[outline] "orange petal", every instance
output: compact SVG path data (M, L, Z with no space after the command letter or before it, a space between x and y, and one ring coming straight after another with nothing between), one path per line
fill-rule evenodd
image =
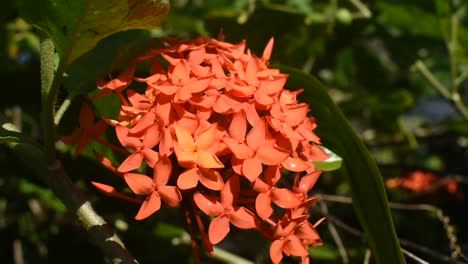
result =
M182 197L180 192L178 188L174 186L160 186L157 191L161 197L164 202L169 206L172 207L176 207L182 201Z
M253 149L255 150L256 149L260 147L260 146L264 141L266 137L266 128L265 123L263 119L259 119L255 126L251 129L246 138L247 145Z
M246 113L246 117L250 125L254 126L258 121L260 118L255 107L255 104L253 104L249 106Z
M151 87L161 92L166 95L171 95L175 94L178 90L179 88L178 86L170 85L163 85L147 84Z
M266 147L262 147L257 150L257 156L261 161L263 164L271 166L274 165L278 165L280 164L287 159L290 154L291 153L287 150L278 148L279 147L274 147L264 146Z
M197 163L197 155L192 151L184 151L179 148L178 145L174 145L174 149L178 162L179 165L185 168L193 168Z
M224 211L224 209L220 202L218 201L213 197L202 194L197 192L193 196L194 201L198 208L202 211L207 215L212 216L216 216L220 214Z
M298 226L295 231L295 235L299 238L303 240L307 240L307 242L320 241L321 239L318 233L312 225L308 221L304 221L304 223Z
M229 134L232 138L237 140L238 141L245 139L246 132L247 130L246 115L244 111L240 111L234 115L229 126Z
M312 188L315 184L322 172L323 171L314 171L301 178L298 188L300 192L304 193L308 193Z
M306 129L303 125L299 125L298 127L297 125L296 131L302 135L305 138L309 141L311 141L317 144L320 144L320 138L311 130Z
M313 144L310 147L310 159L314 161L324 161L328 159L329 157L324 151L324 150L317 145Z
M178 144L182 150L189 151L194 150L195 146L193 138L190 133L190 132L185 129L176 122L175 124L174 122L174 128L176 133L177 141Z
M216 123L211 125L198 134L196 139L195 141L198 149L206 150L207 149L211 147L216 141L217 137L216 138L217 132L217 125Z
M118 172L123 173L138 169L143 161L143 157L140 152L136 152L127 157L117 169Z
M265 106L270 106L275 103L274 98L274 97L267 94L266 90L262 89L259 89L254 93L254 97L257 103L262 105Z
M206 188L217 191L222 190L224 186L224 182L219 172L212 169L209 169L199 168L198 172L199 174L199 179L200 181Z
M113 172L116 172L116 168L113 166L111 161L103 155L100 153L94 150L93 151L93 152L96 158L100 161L103 166Z
M149 195L153 190L153 184L152 180L148 176L140 174L132 173L124 173L124 178L126 182L130 188L135 194L142 195Z
M146 128L147 128L153 124L154 124L156 115L155 114L153 111L148 111L150 112L145 113L140 120L139 119L135 126L132 127L129 132L132 134L140 134L144 132Z
M226 216L221 215L213 219L210 224L208 232L209 239L212 244L216 244L222 241L230 231L229 220L230 219Z
M249 85L253 85L254 86L258 85L257 72L258 71L257 67L256 58L252 57L251 57L247 64L247 65L245 73L245 79Z
M267 193L261 192L263 193L259 193L255 201L255 208L258 216L262 219L267 219L273 214L273 210L271 206L271 199L269 194Z
M285 241L286 240L282 239L280 240L276 240L272 242L269 252L270 258L273 264L280 264L283 257L283 248Z
M151 104L147 98L143 95L138 93L131 89L128 89L127 91L127 95L128 99L134 108L141 110L148 109L150 108Z
M171 133L169 129L165 128L163 128L160 142L159 147L159 151L161 155L164 155L169 156L172 154L173 144L173 138Z
M141 204L143 201L140 200L118 192L114 187L104 184L96 182L91 182L93 186L101 192L109 196L114 197L125 200L130 202L135 203Z
M257 178L253 183L253 187L252 187L255 191L260 193L265 192L267 192L272 186L267 184L259 178Z
M251 229L256 227L255 215L250 211L243 207L241 207L236 210L229 213L230 222L235 226L242 229Z
M158 144L160 140L160 128L158 124L153 124L147 128L143 139L142 145L147 148L152 148Z
M252 96L256 90L256 88L255 86L245 85L240 85L233 83L227 82L226 84L226 88L229 92L229 94L233 96L245 98L247 97L248 98Z
M193 82L191 82L184 86L184 90L190 93L197 93L203 91L208 87L212 80L212 78L202 78L204 79L200 79Z
M303 159L297 158L289 157L281 163L282 166L287 169L294 172L301 172L306 170L312 166L312 163L304 161Z
M268 185L273 186L278 182L281 177L281 170L280 166L268 166L265 171L265 181Z
M302 202L293 192L285 188L276 188L271 191L271 198L273 202L277 205L282 208L295 208L299 206Z
M225 185L223 189L222 189L220 193L221 199L221 204L226 208L231 208L233 205L234 201L237 197L239 194L240 190L240 186L239 179L238 175L235 174L231 176L231 177Z
M272 37L267 44L263 52L262 59L265 62L269 61L269 60L271 56L274 43L274 38Z
M235 156L236 158L241 159L246 159L252 157L253 153L252 149L251 149L247 146L244 144L239 144L237 140L231 138L225 137L224 136L223 141L228 147Z
M242 175L242 168L243 160L239 159L235 158L237 157L232 157L231 161L231 165L233 170L236 174Z
M200 150L199 149L196 153L197 157L197 163L200 167L207 168L224 168L224 166L222 162L218 159L216 155L206 151Z
M138 138L129 136L129 130L127 127L119 125L115 126L116 134L120 142L123 146L131 148L135 150L141 145L141 141Z
M161 199L159 195L155 192L153 192L143 203L141 206L139 211L135 217L135 220L142 220L148 217L160 209L161 205Z
M93 186L101 192L107 195L111 195L110 196L117 192L117 190L112 186L104 184L97 182L91 182Z
M252 182L261 174L262 170L262 165L260 160L256 158L250 158L244 160L242 166L242 175L243 175L251 182Z
M196 187L199 180L198 168L194 168L187 170L180 174L177 180L177 186L182 190L187 190Z
M147 163L149 167L153 168L158 160L159 160L159 153L149 148L146 148L141 151L141 152L144 157L145 162Z
M309 106L306 104L301 104L297 105L288 107L287 111L287 115L284 120L285 123L292 127L296 126L303 122L306 118L307 114L309 110Z
M283 248L284 252L289 255L296 256L307 256L310 254L309 253L301 241L297 236L292 235L287 238Z
M157 185L166 185L168 182L171 175L172 170L172 166L171 162L168 157L164 155L165 156L161 156L157 162L154 167L153 178L154 183Z
M188 61L193 64L201 64L204 60L206 54L205 49L204 47L203 47L196 50L191 51L188 55Z
M287 80L287 75L282 75L281 77L277 77L273 80L266 80L262 81L259 88L262 89L266 90L265 91L268 95L272 95L277 93L281 91L284 87L285 84Z
M184 60L180 60L180 62L175 65L172 72L172 76L177 78L179 80L188 80L190 79L189 72L188 68Z

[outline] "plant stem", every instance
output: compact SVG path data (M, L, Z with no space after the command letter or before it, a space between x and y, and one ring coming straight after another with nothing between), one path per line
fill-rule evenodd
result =
M421 60L418 60L414 65L416 68L426 79L436 90L438 90L441 95L445 98L449 100L450 100L450 93L448 89L438 80Z
M111 263L124 263L133 264L137 262L126 249L123 243L101 216L96 213L91 204L70 180L59 160L55 160L51 165L47 165L46 156L44 152L39 148L31 144L25 143L14 143L9 145L16 155L22 160L26 167L30 169L53 190L55 195L64 203L69 211L76 215L80 223L86 230L94 243L101 248L107 257L111 259Z
M55 95L52 87L55 81L54 76L54 69L55 47L52 40L47 37L42 37L40 46L41 82L41 111L41 118L43 135L47 153L48 161L51 162L55 159L55 132L54 115L53 113L54 109Z
M457 92L459 86L456 83L458 72L458 60L457 56L458 50L458 33L459 21L458 12L455 10L458 6L458 0L452 0L451 5L452 11L450 19L450 40L446 43L449 54L450 71L451 81L451 89L452 93Z
M460 96L460 95L456 89L450 92L446 86L445 86L438 80L421 60L418 60L414 65L415 67L426 79L444 98L452 102L455 106L464 119L468 120L468 108L464 104ZM457 82L455 78L454 83Z

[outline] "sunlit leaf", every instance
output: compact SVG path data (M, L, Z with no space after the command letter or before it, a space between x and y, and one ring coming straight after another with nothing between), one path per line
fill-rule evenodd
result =
M46 32L53 40L56 46L57 51L61 58L67 60L63 63L67 64L91 50L100 40L114 33L132 29L152 29L159 26L169 9L169 0L77 0L73 1L57 0L39 0L35 1L19 0L18 5L21 14L28 22Z

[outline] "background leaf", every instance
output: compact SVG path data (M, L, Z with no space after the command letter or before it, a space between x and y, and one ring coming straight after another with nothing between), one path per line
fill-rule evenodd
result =
M368 239L377 263L405 263L394 228L381 175L373 159L340 110L331 99L323 85L312 76L290 67L280 66L281 71L290 74L286 86L290 89L297 89L304 88L303 96L310 105L312 113L318 124L317 133L321 138L324 145L343 158L342 171L348 175L353 197L353 206Z
M18 6L22 17L35 26L47 33L54 41L58 52L61 58L67 57L65 64L67 64L91 50L100 40L116 32L134 29L151 29L159 26L169 9L169 4L168 0L80 0L73 1L57 0L40 0L36 1L18 0Z
M70 96L74 96L80 94L85 94L96 89L96 81L98 77L103 76L125 65L131 60L147 51L150 47L155 45L156 39L151 39L147 30L130 30L111 35L99 42L95 48L78 60L69 65L63 82L64 88L68 91Z

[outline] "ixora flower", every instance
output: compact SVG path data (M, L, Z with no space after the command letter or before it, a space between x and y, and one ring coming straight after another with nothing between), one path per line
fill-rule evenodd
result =
M93 182L94 186L106 194L142 204L135 218L142 220L154 214L164 205L182 208L187 218L188 228L193 236L192 218L197 223L204 247L212 254L212 245L220 242L229 234L231 225L241 229L255 229L272 242L270 253L272 263L279 263L285 255L299 257L302 263L309 263L308 248L323 245L315 228L321 220L312 225L309 221L309 209L318 199L307 196L322 172L315 169L312 161L322 161L328 158L319 146L320 138L313 132L317 125L314 118L308 117L309 105L298 102L296 97L301 91L287 91L285 87L288 76L268 67L273 45L272 38L259 58L246 49L246 43L232 44L219 39L200 37L190 41L170 40L165 47L152 49L142 56L137 58L115 79L100 78L96 85L101 92L84 105L81 113L79 130L70 137L64 137L64 141L78 145L77 152L81 152L91 140L98 140L106 127L114 130L120 146L106 145L127 155L120 164L114 164L102 154L96 153L96 158L123 180L137 197L130 197L103 183ZM111 94L116 94L121 101L120 115L116 120L103 116L96 125L91 101ZM212 219L206 234L201 214L209 215ZM147 73L140 72L140 65L152 65ZM192 244L196 251L195 235ZM293 182L288 188L286 182Z

